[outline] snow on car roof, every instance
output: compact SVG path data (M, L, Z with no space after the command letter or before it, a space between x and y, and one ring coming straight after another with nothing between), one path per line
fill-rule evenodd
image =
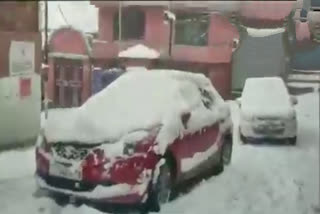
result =
M242 94L241 107L243 112L250 115L254 114L263 115L267 114L282 115L287 114L291 111L291 107L289 95L285 85L282 79L278 77L265 77L263 78L248 78L245 83L244 89Z
M73 142L93 143L116 140L133 130L146 129L161 124L163 125L169 118L180 118L181 113L185 112L189 112L201 104L201 99L198 87L213 89L210 80L206 78L203 74L194 74L185 72L170 70L152 70L148 71L142 71L128 72L124 74L106 88L90 98L81 107L67 110L69 113L64 112L62 117L56 115L50 115L45 125L45 134L48 140L52 142L64 141Z

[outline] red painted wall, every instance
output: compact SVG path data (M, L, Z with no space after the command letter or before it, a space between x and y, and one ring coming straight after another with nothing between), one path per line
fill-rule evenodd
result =
M52 38L51 36L49 44L50 50L50 52L55 52L68 53L77 54L88 55L84 38L83 37L80 32L74 30L70 28L62 28L53 33Z
M238 38L239 36L237 30L229 23L227 19L217 14L213 14L210 19L209 36L208 46L204 47L200 47L184 45L173 45L172 50L172 60L208 63L225 63L231 61L232 49L232 44L233 38ZM146 16L145 33L144 41L126 41L121 43L121 50L125 49L125 48L138 43L144 44L159 51L162 57L168 57L169 41L169 25L165 23L163 13L164 9L160 7L143 7ZM113 33L112 21L113 15L118 9L113 8L99 8L99 38L107 41L107 43L97 43L93 45L93 57L96 58L106 58L104 59L116 58L119 51L119 46L117 42L114 42L112 37Z
M212 83L219 93L224 99L230 99L231 97L231 64L229 63L227 64L214 64L210 66L208 75Z

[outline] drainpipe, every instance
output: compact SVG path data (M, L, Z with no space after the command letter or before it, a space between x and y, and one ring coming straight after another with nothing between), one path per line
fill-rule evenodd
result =
M171 12L171 0L168 5L168 9L169 10L165 11L165 18L168 22L169 20L169 29L170 27L169 32L169 50L168 50L170 58L172 55L172 50L173 34L173 23L175 19L175 17L173 19L173 16L176 16Z
M169 19L169 25L170 29L169 36L169 55L171 58L172 54L172 43L173 37L172 39L173 33L173 20Z
M119 53L121 51L120 44L121 44L122 34L122 3L123 2L119 1L119 6L118 10L119 8L118 14L119 18L118 16L119 23L118 21L118 30L119 28L118 33L119 49Z

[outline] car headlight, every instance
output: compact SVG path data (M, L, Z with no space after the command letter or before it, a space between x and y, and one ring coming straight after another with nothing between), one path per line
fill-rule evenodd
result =
M126 155L130 156L134 154L135 152L135 147L136 147L135 143L125 143L124 146L123 150L123 154Z

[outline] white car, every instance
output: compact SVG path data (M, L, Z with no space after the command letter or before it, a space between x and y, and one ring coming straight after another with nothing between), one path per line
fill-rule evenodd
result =
M246 80L241 99L237 99L240 104L240 135L243 143L253 143L257 142L260 143L265 141L274 142L283 141L294 145L296 144L297 128L296 112L294 107L297 103L297 99L289 94L284 82L280 77L268 77L266 78L249 78Z

